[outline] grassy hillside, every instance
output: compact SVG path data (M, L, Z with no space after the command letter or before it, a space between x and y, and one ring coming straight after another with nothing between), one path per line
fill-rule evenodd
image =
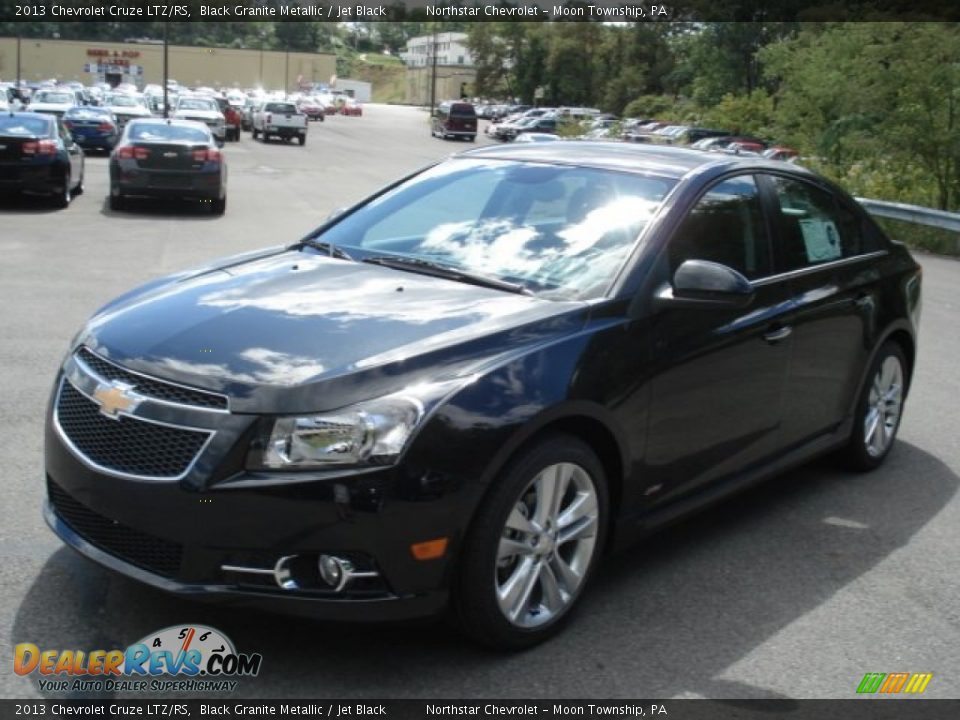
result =
M384 103L404 102L405 66L400 59L392 56L374 53L355 53L346 50L342 55L338 52L338 74L342 77L372 83L372 102Z

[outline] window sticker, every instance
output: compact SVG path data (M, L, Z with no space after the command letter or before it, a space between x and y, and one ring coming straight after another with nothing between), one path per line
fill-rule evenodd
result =
M804 241L808 261L812 263L831 261L842 257L839 234L833 221L809 218L798 220Z

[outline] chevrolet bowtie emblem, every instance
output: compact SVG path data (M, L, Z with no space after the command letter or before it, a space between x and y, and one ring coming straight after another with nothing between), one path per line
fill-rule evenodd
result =
M141 398L131 393L133 386L128 384L117 382L112 382L108 384L99 384L92 397L100 406L100 413L112 419L117 419L120 413L129 413L139 405Z

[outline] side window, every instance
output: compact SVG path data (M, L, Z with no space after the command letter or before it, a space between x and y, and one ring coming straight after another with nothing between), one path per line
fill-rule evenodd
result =
M875 243L865 241L861 217L851 209L838 202L832 193L807 182L772 175L771 180L779 202L781 237L778 244L778 254L783 271L793 270L851 257L876 249Z
M685 260L695 259L720 263L736 270L749 279L761 278L771 273L769 244L757 185L753 176L741 176L725 180L712 187L693 207L669 243L670 277Z

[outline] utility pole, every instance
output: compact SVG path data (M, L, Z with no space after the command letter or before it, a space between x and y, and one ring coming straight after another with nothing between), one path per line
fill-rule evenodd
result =
M437 26L434 22L432 37L432 60L430 94L430 116L433 117L436 103L436 84L437 62Z
M169 73L168 62L168 22L164 21L164 38L163 61L163 118L169 118L168 77Z
M21 37L18 32L17 39L16 71L17 80L16 87L17 96L22 102L21 75Z
M285 63L284 86L284 92L285 98L288 94L289 84L289 49L287 49L285 53Z

